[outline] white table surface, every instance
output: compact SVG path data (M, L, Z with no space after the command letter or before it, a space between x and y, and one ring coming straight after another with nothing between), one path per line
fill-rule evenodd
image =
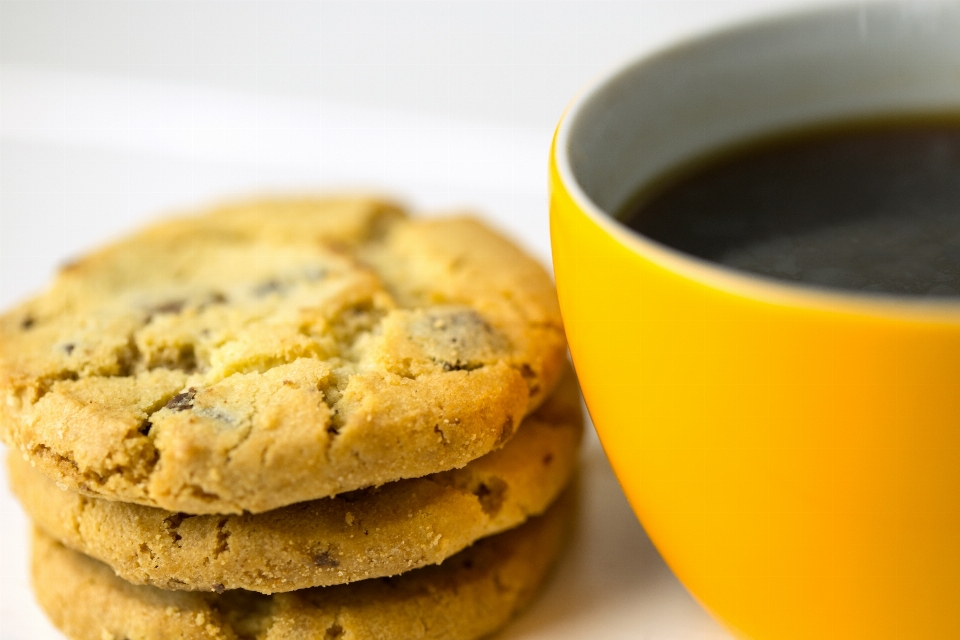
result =
M250 193L365 188L395 195L426 214L465 209L476 211L548 263L546 168L551 131L568 99L591 77L628 56L714 25L802 3L778 0L712 2L416 3L241 3L141 3L63 2L27 3L0 0L0 305L3 309L43 286L59 263L163 213ZM691 598L667 568L633 516L591 430L583 451L583 500L576 537L545 592L532 609L497 637L504 639L571 639L716 640L729 637ZM30 596L27 572L27 521L4 484L0 483L0 640L59 639Z

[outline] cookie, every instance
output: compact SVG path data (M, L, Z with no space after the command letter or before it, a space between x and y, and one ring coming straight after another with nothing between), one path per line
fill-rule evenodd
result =
M223 594L163 590L149 586L135 586L114 575L110 568L35 530L32 569L35 594L54 624L74 640L157 640L171 638L206 640L302 640L306 638L354 640L382 639L465 640L483 637L499 628L532 599L559 552L573 513L573 496L568 490L550 510L516 529L484 539L437 566L423 567L400 576L265 596L245 591L228 591Z
M366 198L262 201L222 208L206 215L163 222L63 268L49 290L0 317L0 437L61 484L84 493L192 514L262 512L289 504L458 467L502 445L556 384L566 354L555 290L547 273L527 255L478 221L469 218L409 219L395 206Z
M239 588L267 593L354 582L362 579L393 575L442 561L478 539L519 525L529 517L543 512L566 486L575 469L582 424L578 390L572 373L536 412L526 418L514 437L501 449L473 461L464 468L295 505L260 514L187 516L154 508L89 497L60 489L12 451L9 460L12 488L37 526L66 545L106 563L121 577L136 584L149 584L167 589L220 591Z

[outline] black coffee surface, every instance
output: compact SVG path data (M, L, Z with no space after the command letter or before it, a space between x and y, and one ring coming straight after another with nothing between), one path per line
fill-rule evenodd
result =
M852 123L802 131L721 153L675 173L648 194L640 194L619 218L646 236L687 253L736 268L778 278L837 288L916 295L960 296L960 118L952 121L892 121L872 124Z

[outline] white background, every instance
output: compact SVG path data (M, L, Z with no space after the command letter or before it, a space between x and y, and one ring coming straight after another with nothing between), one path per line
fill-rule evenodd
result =
M158 215L244 194L363 187L394 195L424 213L464 209L475 210L548 263L546 168L550 135L566 104L587 81L624 60L717 26L811 4L800 0L581 2L170 2L0 1L0 307L5 308L42 287L59 264ZM584 450L583 507L577 537L542 599L498 638L711 640L729 637L690 598L661 561L627 505L593 435ZM26 521L4 485L0 489L0 639L59 638L28 594Z

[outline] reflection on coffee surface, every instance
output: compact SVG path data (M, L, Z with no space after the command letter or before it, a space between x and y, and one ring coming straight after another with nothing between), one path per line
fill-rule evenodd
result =
M854 123L812 129L762 141L722 153L677 172L657 188L639 194L619 217L640 233L679 250L729 266L779 278L838 288L917 295L960 296L960 118Z

